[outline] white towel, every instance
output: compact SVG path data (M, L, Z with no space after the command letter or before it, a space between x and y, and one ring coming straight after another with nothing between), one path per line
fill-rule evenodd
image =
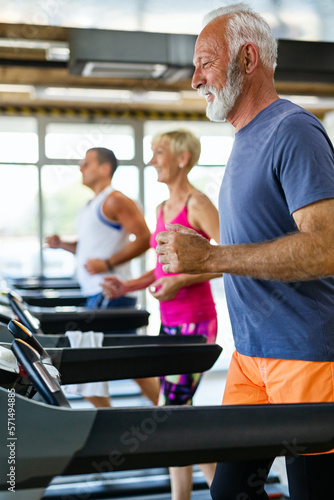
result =
M74 348L93 348L102 347L104 335L102 332L95 332L91 331L87 332L75 331L69 331L65 334L69 339L70 345ZM83 397L90 397L94 396L105 397L109 397L109 391L108 382L91 382L93 383L74 384L63 386L64 393L81 395Z

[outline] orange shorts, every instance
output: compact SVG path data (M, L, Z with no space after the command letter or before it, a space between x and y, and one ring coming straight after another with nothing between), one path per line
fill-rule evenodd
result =
M223 405L228 405L305 403L334 402L334 362L317 362L251 357L240 354L234 351L227 376L226 385L223 400Z

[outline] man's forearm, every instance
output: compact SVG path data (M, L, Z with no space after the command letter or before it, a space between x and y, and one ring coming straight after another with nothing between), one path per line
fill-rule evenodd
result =
M250 277L258 279L281 281L304 281L334 275L334 257L333 246L321 236L314 233L296 233L278 239L263 243L253 244L218 246L212 246L210 258L208 259L204 270L211 272L219 272Z
M69 252L75 254L76 252L77 243L75 242L62 242L60 248Z

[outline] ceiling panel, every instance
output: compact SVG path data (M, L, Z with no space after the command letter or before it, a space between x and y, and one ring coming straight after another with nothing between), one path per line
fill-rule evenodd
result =
M168 0L127 0L122 2L113 0L0 0L0 106L43 106L84 107L110 109L133 109L204 113L206 104L191 88L189 75L181 81L163 81L158 78L114 78L85 77L69 72L69 28L82 28L86 30L115 30L178 34L197 35L201 29L203 16L212 9L235 2L216 0ZM334 78L332 68L334 57L334 0L253 0L248 3L266 18L276 37L282 41L281 45L285 60L290 51L290 45L284 44L284 40L302 42L295 57L308 63L310 55L308 42L321 42L317 48L326 47L327 52L312 58L314 77L296 78L295 65L278 65L276 84L277 91L281 94L315 96L328 99L312 109L320 113L333 108L329 98L334 98ZM105 88L120 92L108 97ZM317 77L317 64L321 61L321 75ZM328 62L329 73L326 74L326 57L330 58ZM82 89L89 89L84 100ZM98 91L98 96L93 99L94 89ZM46 46L51 40L52 50ZM54 97L58 87L60 96ZM23 41L25 45L15 45Z

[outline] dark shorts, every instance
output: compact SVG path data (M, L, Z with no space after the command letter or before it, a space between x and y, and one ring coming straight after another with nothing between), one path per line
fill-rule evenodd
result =
M122 308L133 308L136 304L136 297L126 297L126 296L115 299L110 300L104 297L103 293L99 293L88 297L84 306L89 309L99 309Z

